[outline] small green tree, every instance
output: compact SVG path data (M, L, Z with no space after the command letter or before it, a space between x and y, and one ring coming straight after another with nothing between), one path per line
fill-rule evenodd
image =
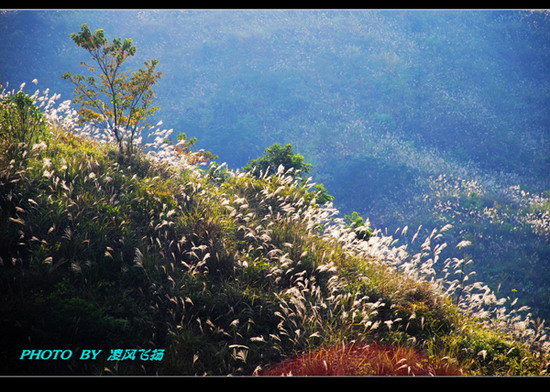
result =
M280 143L276 143L264 150L264 155L256 159L249 161L243 169L246 171L250 171L258 174L261 173L275 174L281 165L286 169L284 170L293 169L301 174L298 174L301 176L310 172L312 165L306 162L305 161L303 156L299 154L294 154L293 147L290 143L282 147Z
M12 137L19 141L28 144L34 140L43 129L45 125L43 113L36 107L32 98L21 90L15 94L6 96L0 103L0 134L1 138Z
M22 91L20 91L12 95L7 95L0 100L0 146L8 160L15 159L20 161L28 150L40 139L45 137L46 122L43 114L34 103L33 98Z
M157 111L158 107L152 106L154 98L153 86L163 74L155 70L159 61L155 59L144 63L145 67L137 70L130 75L123 70L123 66L128 58L135 55L136 47L132 44L132 40L128 38L123 41L116 37L110 44L105 36L103 29L97 29L93 35L88 26L83 24L80 32L71 34L72 39L78 47L85 49L91 56L95 64L80 63L93 75L87 77L80 75L73 75L68 72L61 77L72 82L75 87L75 97L74 102L81 105L79 112L82 120L99 124L116 139L121 156L125 152L129 155L134 152L134 142L147 124L146 120ZM93 74L99 73L99 79Z
M292 144L287 144L282 147L280 143L276 143L265 149L263 156L249 161L243 169L257 175L262 175L266 172L269 176L277 173L279 166L283 166L285 170L294 169L294 177L305 180L305 174L309 174L313 166L312 164L306 162L303 156L294 152ZM334 197L330 195L322 184L315 184L312 191L315 195L315 199L318 204L324 204L333 201Z

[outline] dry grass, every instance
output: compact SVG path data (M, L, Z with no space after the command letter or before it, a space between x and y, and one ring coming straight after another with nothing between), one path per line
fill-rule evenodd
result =
M249 374L270 361L299 352L306 353L270 368L261 375L454 375L462 373L445 355L459 359L470 374L511 374L546 373L546 359L526 360L522 351L510 356L512 346L465 331L484 328L511 333L543 357L550 347L543 322L533 328L532 321L496 297L484 284L468 280L472 272L463 270L468 260L452 258L438 262L445 266L441 274L434 267L444 247L442 237L449 225L433 231L422 244L420 253L413 254L394 237L377 232L367 240L360 239L331 205L319 206L314 203L309 183L303 184L282 167L276 176L255 177L249 173L211 167L204 171L164 141L170 130L152 131L153 143L127 165L119 165L110 143L86 127L78 130L68 117L61 118L47 114L52 138L30 147L25 165L16 165L0 156L0 176L5 170L4 202L11 210L0 223L3 239L2 258L15 264L27 262L37 269L35 281L52 288L50 293L21 290L21 297L7 303L13 310L21 300L41 308L45 294L65 317L65 298L59 298L57 290L70 288L86 306L106 305L95 330L102 331L105 324L121 335L132 317L139 321L137 332L164 329L171 334L166 341L159 338L159 344L167 344L172 356L163 363L163 372L198 374ZM422 346L430 356L409 347L341 343L373 341L377 340ZM466 327L461 317L454 317L459 311L484 324ZM130 316L113 323L112 315L127 306ZM19 279L34 287L27 271ZM61 329L47 332L56 337L66 335ZM54 270L60 275L60 285L54 285ZM110 312L119 297L122 305ZM133 304L138 297L143 311Z
M397 346L387 346L374 343L364 344L339 345L334 347L318 349L288 360L258 373L259 376L456 376L463 375L463 371L457 367L442 359L433 360L423 353L415 349Z

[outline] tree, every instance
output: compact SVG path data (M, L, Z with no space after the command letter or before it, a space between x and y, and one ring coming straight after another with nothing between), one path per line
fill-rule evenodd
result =
M243 169L257 175L274 175L277 173L279 166L283 166L285 170L294 169L293 176L298 179L305 180L304 174L308 174L313 166L305 161L304 156L294 153L292 144L287 144L282 147L280 143L276 143L264 150L264 155L248 162ZM316 184L313 188L316 202L321 205L333 201L334 197L330 195L322 184Z
M22 91L12 94L8 94L0 98L0 149L8 160L15 159L19 162L24 160L24 158L35 142L44 137L46 132L44 115L35 104L33 98Z
M163 74L155 70L159 61L155 59L144 63L145 67L137 70L130 75L122 69L128 58L135 55L136 47L128 37L123 41L119 38L114 38L110 44L104 34L103 28L96 30L93 36L87 24L82 24L80 33L70 35L78 47L85 49L91 56L95 64L80 63L93 75L87 77L80 75L73 75L68 72L61 76L75 85L75 97L74 102L81 105L79 113L83 121L87 121L99 124L115 138L121 156L126 152L129 156L134 152L136 139L147 124L146 119L155 113L158 107L152 106L154 98L153 86ZM99 74L99 79L93 74ZM96 66L99 67L96 73Z
M281 164L286 170L293 169L300 176L309 172L313 166L305 161L302 155L294 153L292 144L287 144L283 147L280 143L276 143L264 150L264 155L256 159L249 161L243 170L254 172L258 174L263 174L267 172L269 174L275 174Z
M13 95L8 95L0 101L0 136L2 139L9 138L13 138L19 142L23 142L27 145L31 144L37 136L43 130L45 123L43 113L36 107L32 98L21 90Z

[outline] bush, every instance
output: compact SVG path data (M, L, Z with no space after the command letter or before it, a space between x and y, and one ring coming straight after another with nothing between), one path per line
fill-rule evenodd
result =
M43 114L34 103L33 98L22 91L20 91L15 94L2 97L0 104L0 143L4 144L3 148L7 159L21 159L27 155L23 152L30 148L36 142L45 135L45 122Z

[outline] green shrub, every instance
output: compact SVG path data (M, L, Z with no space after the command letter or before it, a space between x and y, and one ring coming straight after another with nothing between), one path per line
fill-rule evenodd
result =
M5 96L0 103L0 143L4 144L5 153L7 159L23 158L26 154L22 153L45 135L45 120L43 114L34 103L33 98L22 91L20 91L15 94Z

